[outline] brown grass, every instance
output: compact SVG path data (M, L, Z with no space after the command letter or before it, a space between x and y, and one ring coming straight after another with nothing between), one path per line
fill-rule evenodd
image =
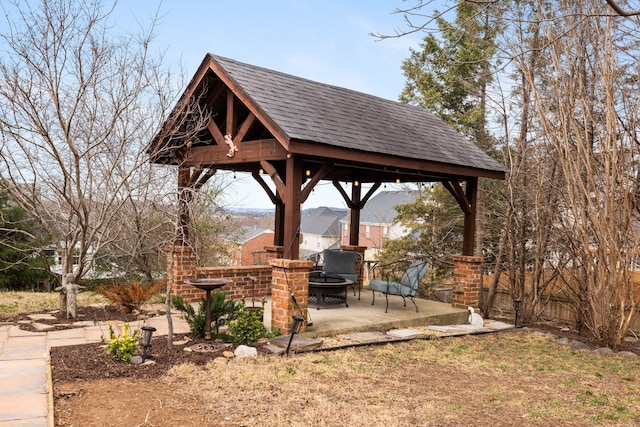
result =
M640 425L640 360L574 350L526 328L500 333L428 340L296 355L235 359L226 364L210 362L207 366L178 365L159 379L109 379L61 384L63 398L56 402L57 415L66 415L76 425L218 425L229 426L252 425L277 426L443 426L452 425L531 426ZM22 294L0 292L0 307L19 305L21 311L57 303L57 294ZM95 296L82 292L82 298Z
M520 330L515 332L424 341L292 356L287 358L273 357L234 361L227 365L210 364L203 368L185 364L173 368L164 380L173 393L185 399L200 402L193 410L213 425L347 425L351 426L478 425L627 425L640 423L639 362L614 356L604 357L591 352L576 352L539 335Z
M60 308L59 295L57 292L26 292L0 291L0 314L11 314L36 312L48 310L55 310ZM107 301L104 297L97 295L92 292L82 292L78 294L78 305L85 306L95 303L103 303Z

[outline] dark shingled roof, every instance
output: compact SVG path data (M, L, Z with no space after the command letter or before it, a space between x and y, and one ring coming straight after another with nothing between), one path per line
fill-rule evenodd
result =
M211 55L212 59L219 64L227 75L236 82L240 89L259 106L288 137L291 141L300 140L364 151L468 167L503 173L505 168L436 116L427 110L339 87L321 83L260 67L239 62L232 59Z

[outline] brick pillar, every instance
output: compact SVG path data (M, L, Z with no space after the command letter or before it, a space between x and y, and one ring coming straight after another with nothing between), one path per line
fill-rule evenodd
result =
M284 249L282 246L272 245L268 245L264 247L267 254L267 262L271 259L281 259L283 256Z
M172 247L170 246L165 248L167 255L167 278L173 276L173 295L180 295L186 291L186 294L195 289L197 291L193 286L184 284L185 280L196 278L196 259L195 254L192 248L188 246L182 246L176 245Z
M273 267L272 274L272 279L271 302L272 307L271 320L271 329L279 328L282 334L290 334L290 329L293 315L298 315L306 318L308 305L308 287L309 271L316 265L310 261L279 259L270 259L269 264ZM306 331L306 320L302 325L299 332ZM291 297L292 292L298 305L295 305Z
M454 280L452 302L452 306L456 308L465 308L470 307L478 308L481 288L482 257L457 255L453 256L454 266Z

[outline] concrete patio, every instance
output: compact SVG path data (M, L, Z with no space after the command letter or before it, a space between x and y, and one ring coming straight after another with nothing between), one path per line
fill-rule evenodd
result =
M451 325L468 323L469 312L465 309L453 308L450 303L445 303L417 298L418 313L409 299L405 308L401 297L389 297L389 309L385 314L385 299L383 295L376 295L375 305L372 305L372 294L371 290L362 289L361 299L349 292L347 298L348 308L343 304L338 304L321 307L318 311L314 304L309 308L307 322L311 324L301 335L309 337L323 337L358 332L367 332L384 331L392 329L420 326ZM265 324L270 326L271 302L267 302L265 313Z

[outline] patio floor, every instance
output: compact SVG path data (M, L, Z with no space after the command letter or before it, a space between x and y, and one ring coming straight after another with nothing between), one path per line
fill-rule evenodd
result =
M418 310L417 314L411 301L407 300L407 307L403 306L402 298L396 296L389 298L389 306L388 313L385 313L385 300L384 295L376 295L375 305L372 305L372 291L363 289L360 301L352 292L348 292L347 301L349 307L339 304L324 306L319 310L313 305L309 307L307 323L311 323L301 335L309 337L322 337L357 332L364 332L385 331L391 329L435 325L452 325L468 323L469 310L453 308L450 303L445 303L421 299L416 299ZM270 325L271 306L269 301L265 311L265 324Z

